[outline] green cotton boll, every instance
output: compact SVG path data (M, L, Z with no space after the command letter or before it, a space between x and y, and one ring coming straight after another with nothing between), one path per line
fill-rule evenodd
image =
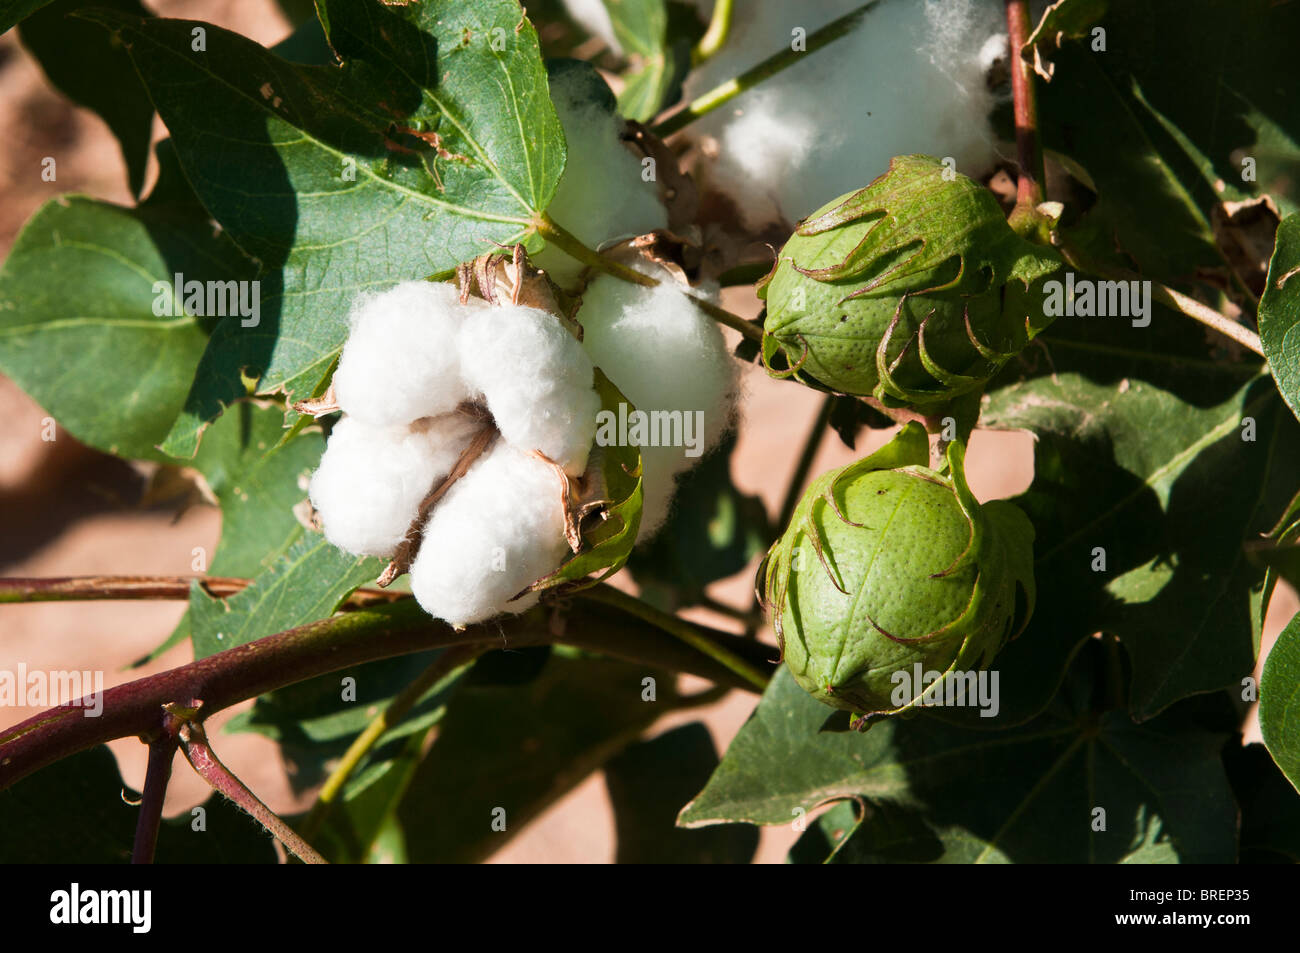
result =
M775 376L792 376L840 393L874 397L890 405L936 405L979 388L1050 322L1043 314L1041 284L1063 264L1055 251L1027 241L1010 228L991 192L927 155L894 158L889 171L865 188L834 200L801 223L779 254L773 270L759 285L758 294L767 304L763 349L764 363Z
M949 445L946 473L928 468L928 440L922 426L912 422L887 446L862 460L824 474L811 485L760 571L765 603L781 643L784 660L799 685L825 704L873 718L897 714L921 703L922 685L900 698L898 673L937 672L984 670L1008 639L1022 631L1034 609L1033 528L1023 511L1005 500L979 505L965 484L961 443Z

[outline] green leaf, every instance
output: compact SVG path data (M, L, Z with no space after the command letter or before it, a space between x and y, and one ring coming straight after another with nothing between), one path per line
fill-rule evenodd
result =
M632 63L625 76L625 86L618 100L620 113L630 119L646 123L680 96L681 84L691 65L691 50L700 32L699 20L694 11L663 0L607 0L606 4L615 36Z
M1269 387L1256 377L1221 404L1198 408L1137 377L1102 383L1058 366L1058 374L999 389L984 411L985 427L1030 429L1035 435L1035 483L1016 501L1036 525L1035 574L1039 587L1038 609L1026 630L998 656L1007 687L1006 716L1017 721L1042 708L1077 646L1099 629L1120 636L1134 667L1131 704L1135 717L1145 720L1184 696L1229 686L1251 671L1259 644L1251 615L1262 574L1246 557L1243 542L1268 527L1294 488L1296 428ZM1255 440L1243 440L1245 417L1254 417ZM1225 496L1221 488L1230 485L1253 488Z
M440 652L432 651L377 661L304 681L259 696L252 708L233 717L223 729L228 732L256 732L279 743L285 761L293 766L289 781L296 794L320 784L354 739L390 704L392 700L438 658ZM412 734L421 734L441 718L454 680L445 679L424 694L403 720L384 733L366 764L397 756L397 750Z
M176 173L164 149L159 148L165 176L149 200L134 210L73 195L48 201L24 227L0 273L0 368L82 443L124 457L163 459L156 448L182 407L212 322L182 311L170 291L175 273L203 274L215 280L243 280L252 274L248 262L225 236L215 236L209 223L195 213L191 199L171 182ZM155 314L155 303L177 309L177 316Z
M687 831L673 826L679 809L707 780L719 761L708 729L698 721L665 732L652 739L633 744L605 764L605 779L615 816L617 840L616 863L749 863L757 847L758 831L740 827Z
M3 33L50 2L50 0L0 0L0 33Z
M320 6L328 37L342 66L314 67L290 63L235 33L186 21L142 21L98 10L93 16L120 36L175 141L182 163L202 202L231 237L264 265L258 323L248 328L230 316L217 329L181 416L165 445L176 456L192 455L203 428L243 391L241 370L259 378L259 392L306 396L323 380L346 335L348 306L358 292L445 271L465 260L525 238L554 191L564 164L563 136L551 102L535 33L514 0L447 0L402 6L353 1ZM193 50L191 30L205 29L205 50Z
M1260 687L1259 716L1261 732L1266 746L1278 766L1296 789L1300 792L1300 615L1296 615L1278 637L1265 662Z
M270 568L257 576L247 588L222 600L209 596L196 581L192 586L190 600L190 622L196 659L307 623L328 617L361 584L376 577L382 568L381 560L344 553L317 534L307 534Z
M1293 280L1300 269L1300 212L1286 217L1278 227L1274 251L1269 265L1267 283L1259 308L1258 320L1261 341L1272 374L1281 393L1294 414L1300 417L1300 281Z
M691 827L723 822L789 824L827 803L850 798L860 800L866 819L848 835L833 858L840 862L1229 862L1235 858L1235 807L1219 753L1226 735L1200 728L1192 705L1140 726L1119 711L1100 713L1091 708L1091 670L1099 661L1091 651L1077 665L1050 709L1034 722L998 732L959 728L925 717L885 722L866 732L818 733L828 710L799 688L784 668L776 677L703 791L683 812L679 823ZM1099 807L1105 810L1105 830L1094 830ZM847 828L844 811L834 820Z
M22 43L38 61L52 84L77 104L91 109L103 119L118 140L126 166L131 194L139 195L143 187L151 137L154 110L124 49L97 26L69 14L85 6L110 7L133 16L146 17L151 14L136 0L57 0L22 21L19 32Z
M1090 34L1051 53L1056 67L1051 83L1039 83L1039 116L1044 146L1081 166L1100 197L1086 219L1107 246L1132 258L1146 276L1172 284L1187 284L1203 269L1227 274L1227 262L1215 244L1210 215L1221 202L1271 193L1285 211L1295 210L1297 171L1300 167L1300 106L1280 78L1292 74L1292 38L1300 28L1300 9L1263 0L1155 0L1112 5L1100 23L1106 38L1105 51L1094 51ZM1253 159L1252 178L1246 178L1245 158Z
M580 657L556 649L539 677L525 686L476 683L472 676L461 686L440 727L438 738L417 771L398 814L412 862L477 862L487 857L551 804L638 736L652 721L676 705L670 674L598 657ZM658 701L642 701L644 678L656 679Z
M108 746L100 746L55 762L0 793L0 827L7 832L0 840L0 864L94 864L127 863L130 859L139 807L125 802L125 788L114 757ZM239 864L278 862L272 838L258 823L221 796L210 797L202 806L202 830L194 830L199 818L191 811L161 822L155 857L158 863Z
M567 583L573 591L592 586L617 572L626 562L635 544L643 506L643 494L640 450L635 445L613 441L602 442L598 433L593 456L599 455L604 486L603 497L610 501L604 509L604 518L593 528L583 533L583 546L581 551L571 556L554 572L533 584L532 589L545 590ZM594 386L602 401L602 411L617 415L622 405L631 413L634 408L601 370L596 367Z

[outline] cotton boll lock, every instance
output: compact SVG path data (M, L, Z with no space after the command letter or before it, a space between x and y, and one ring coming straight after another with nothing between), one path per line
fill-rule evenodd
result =
M319 467L311 479L309 494L329 541L343 550L362 555L388 557L398 548L429 489L449 473L479 422L455 414L433 420L417 430L405 427L372 427L355 418L345 417L335 424Z
M659 285L647 288L612 276L599 276L587 286L577 317L584 329L583 348L637 409L643 412L681 412L683 439L689 425L693 445L641 446L644 504L639 539L647 539L655 533L669 513L677 476L696 465L705 453L715 445L732 425L737 388L735 368L719 326L695 304L694 299L665 269L654 270Z
M379 294L364 294L355 301L350 317L350 331L332 382L338 406L348 415L373 427L404 425L423 417L449 413L470 396L462 377L456 339L464 317L488 307L476 298L462 305L455 287L448 284L409 280Z
M514 598L559 566L567 550L562 483L554 467L501 439L456 483L433 511L424 529L424 541L411 569L411 589L424 610L458 628L487 619L504 612L520 612L537 603L537 592Z

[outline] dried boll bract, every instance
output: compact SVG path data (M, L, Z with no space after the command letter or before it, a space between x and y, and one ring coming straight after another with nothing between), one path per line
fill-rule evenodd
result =
M424 528L425 540L411 569L412 591L425 610L455 626L469 625L505 612L521 612L538 602L534 591L516 600L530 585L557 568L567 550L562 482L555 468L530 453L499 439L434 509Z

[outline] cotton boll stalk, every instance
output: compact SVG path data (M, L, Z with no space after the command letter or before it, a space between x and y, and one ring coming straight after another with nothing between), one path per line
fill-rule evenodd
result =
M351 329L332 381L339 407L354 419L379 428L408 424L417 419L451 412L470 395L461 375L456 339L463 316L488 307L477 298L462 306L454 285L410 280L379 294L363 294L355 301L350 317Z
M596 366L600 367L638 411L680 411L683 442L689 437L691 445L642 446L644 506L639 539L649 538L668 515L676 476L695 465L731 426L737 387L735 368L719 326L693 303L692 297L667 272L659 271L660 284L650 289L612 276L600 276L587 286L577 318L584 328L583 346Z
M334 427L319 465L310 482L309 497L321 520L327 541L354 554L384 557L391 555L406 534L425 495L449 473L480 422L455 414L423 422L415 428L375 428L346 415Z
M538 602L534 592L514 601L514 597L560 566L567 551L561 479L553 467L529 453L500 440L456 482L433 510L427 522L419 552L410 571L412 591L424 610L458 628L502 614L521 612Z
M749 227L798 220L836 196L860 188L887 170L892 156L919 153L955 159L957 171L977 178L994 164L996 143L988 118L994 103L984 76L1004 21L1001 0L881 0L846 34L691 124L687 134L717 140L717 157L708 171L711 185L732 198ZM734 20L727 44L688 79L687 97L697 96L789 47L796 28L809 34L860 5L860 0L810 0L796 5L783 0L752 0Z
M592 443L600 400L593 388L594 373L592 362L575 337L551 313L528 307L506 305L472 312L461 327L458 341L464 378L473 393L481 395L505 440L519 449L540 451L571 475L582 474Z
M588 64L576 61L560 61L552 65L549 76L551 96L565 133L567 148L566 168L546 213L588 247L596 250L620 240L667 227L668 221L655 181L645 181L641 164L620 139L625 124L616 112L616 101L601 76ZM584 266L560 250L550 246L534 257L534 263L545 270L561 286L571 286Z

